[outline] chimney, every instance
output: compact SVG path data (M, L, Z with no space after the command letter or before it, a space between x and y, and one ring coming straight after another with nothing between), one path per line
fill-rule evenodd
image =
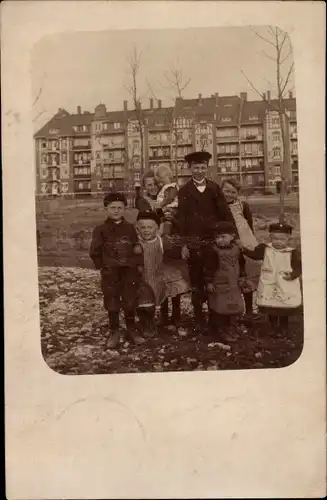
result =
M124 99L123 104L124 111L127 111L128 109L128 102L129 101L125 100Z
M199 105L202 105L202 95L200 92L198 95Z
M219 93L215 93L214 95L215 99L215 105L218 106Z
M266 101L266 93L263 93L263 100Z
M293 99L293 93L291 90L289 93L289 99Z
M271 100L271 92L269 91L267 91L267 100L269 104Z
M153 109L154 105L153 107L153 98L150 98L150 109Z
M81 114L81 106L77 106L77 114Z
M244 102L248 101L247 100L247 92L241 92L240 95L241 100Z
M162 101L160 100L157 101L158 108L161 108L162 106Z

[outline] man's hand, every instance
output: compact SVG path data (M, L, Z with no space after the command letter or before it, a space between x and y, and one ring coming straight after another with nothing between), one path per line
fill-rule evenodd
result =
M213 293L215 290L215 288L213 284L211 283L210 282L207 286L207 290L209 293Z
M242 250L244 247L242 244L240 239L238 238L234 240L235 244L237 245L240 250Z
M188 259L190 255L188 247L185 244L182 248L181 253L182 259L186 260Z

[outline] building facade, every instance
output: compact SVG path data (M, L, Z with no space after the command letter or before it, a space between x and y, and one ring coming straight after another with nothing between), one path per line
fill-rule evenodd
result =
M217 94L204 98L200 95L195 99L176 99L174 108L163 108L160 101L150 100L149 108L143 109L136 115L135 111L129 110L126 100L121 111L107 111L105 104L99 104L92 113L82 111L78 105L76 114L71 114L62 109L34 136L36 157L36 194L41 197L54 196L87 196L101 194L111 189L132 190L141 183L142 174L149 169L153 170L161 165L169 165L178 184L184 184L190 177L190 172L184 156L194 150L207 150L212 156L209 166L209 176L218 182L224 177L236 177L245 188L275 190L281 175L281 166L284 155L288 155L290 168L286 175L287 186L298 188L298 169L296 101L291 93L283 102L288 116L280 123L276 100L271 100L269 91L263 101L248 101L246 92L236 96L221 96ZM286 141L283 145L282 126L285 131Z

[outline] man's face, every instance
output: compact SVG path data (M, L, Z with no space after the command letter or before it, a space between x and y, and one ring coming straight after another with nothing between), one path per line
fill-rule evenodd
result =
M156 183L154 178L150 177L148 178L146 178L144 182L144 188L148 195L154 196L158 194L158 187Z
M125 209L125 205L123 202L119 201L115 201L106 206L106 210L109 218L114 221L118 221L122 219L124 215Z
M192 175L192 176L195 180L199 181L203 180L206 176L208 171L208 164L205 162L192 162L190 167Z

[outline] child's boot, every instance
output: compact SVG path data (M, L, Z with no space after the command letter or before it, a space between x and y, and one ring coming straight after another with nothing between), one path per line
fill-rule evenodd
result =
M160 325L161 327L165 327L169 325L168 303L168 299L166 298L162 303L160 309Z
M289 320L288 316L281 316L280 315L279 320L278 336L283 337L287 336L288 332Z
M136 344L139 345L144 343L145 339L138 334L136 329L134 312L129 311L125 311L124 313L127 332L128 337Z
M181 321L181 308L180 297L179 295L175 297L172 297L172 310L171 323L177 328Z
M114 311L112 312L108 312L109 320L109 333L110 331L109 337L107 341L106 346L108 349L115 349L119 343L120 339L119 322L119 312Z

